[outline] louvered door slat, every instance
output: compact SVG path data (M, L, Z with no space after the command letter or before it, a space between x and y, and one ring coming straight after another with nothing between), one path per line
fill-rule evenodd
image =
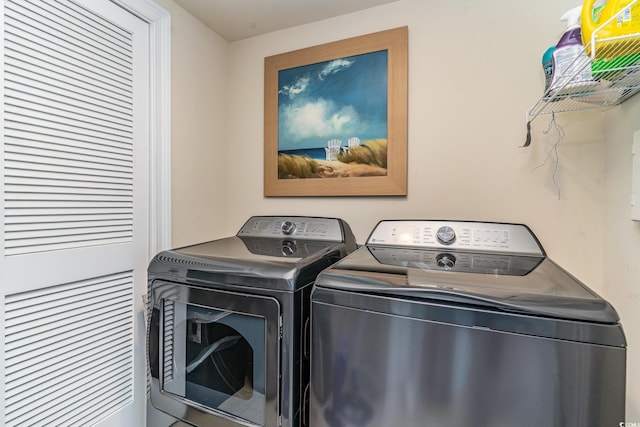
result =
M20 194L28 198L31 193L40 194L67 194L71 189L77 195L101 197L110 197L129 196L129 189L124 186L120 189L116 188L98 188L80 187L71 185L59 186L54 187L50 185L27 185L20 183L22 184L9 184L5 186L7 193L13 193Z
M63 223L63 224L56 223L43 225L37 224L29 224L24 227L17 226L9 227L10 231L16 229L21 230L15 233L27 233L22 228L29 228L31 232L41 235L48 232L52 236L58 236L67 235L71 236L78 235L89 232L95 226L88 221L84 227L82 227L83 223L73 223L73 228L71 225ZM103 232L112 232L116 231L125 232L131 227L128 221L122 221L118 224L111 227L102 227ZM30 236L22 235L20 234L20 238L27 238Z
M71 142L81 141L101 147L119 149L123 151L128 150L132 156L132 151L129 143L122 143L118 141L101 138L97 138L89 135L84 135L80 133L70 133L52 128L43 128L31 125L27 123L21 123L18 129L8 128L5 127L5 132L10 135L15 131L20 131L27 136L23 139L29 139L30 135L34 139L41 141L45 141L48 138L66 139ZM5 123L5 125L9 125L11 123Z
M38 371L30 370L15 380L11 381L11 388L6 395L7 402L16 402L16 404L25 400L25 392L35 393L42 389L50 388L66 375L77 375L82 369L83 361L87 363L92 360L96 360L105 357L110 358L117 354L128 351L125 340L127 336L127 330L122 327L118 328L116 323L116 329L110 336L111 339L116 339L121 341L107 346L103 346L94 348L90 348L88 352L82 351L71 351L64 354L55 354L51 359L37 365L42 369ZM38 396L33 396L33 400L40 400Z
M119 194L116 192L112 194L108 192L82 191L72 194L65 193L62 189L55 189L58 191L48 191L48 188L35 188L31 187L26 191L20 191L20 187L16 187L16 191L6 198L7 200L29 202L35 201L40 202L56 201L57 202L99 202L103 203L108 202L128 204L132 202L130 195L126 194ZM12 187L10 185L6 192L11 192Z
M79 187L81 183L87 183L93 181L100 183L110 183L118 185L123 189L132 184L132 173L131 168L122 167L114 165L84 162L36 156L23 155L12 150L5 153L5 175L8 179L9 184L21 185L23 190L29 192L24 182L18 178L27 177L35 179L44 179L51 178L60 181L77 182ZM53 185L45 185L46 188Z
M80 208L70 209L58 208L46 209L42 208L30 209L15 209L11 212L15 215L6 217L8 223L19 223L26 217L37 218L38 215L42 217L43 221L49 222L55 220L59 216L65 217L69 215L86 215L87 218L95 216L103 216L109 214L116 214L127 215L127 217L131 217L129 208L118 208L118 209L110 207L105 209L97 208Z
M26 366L22 376L13 382L12 386L7 395L8 399L23 400L33 389L33 384L41 378L39 386L45 389L55 386L58 378L72 377L76 375L78 370L82 369L83 364L88 364L110 358L115 354L116 355L127 351L127 344L111 344L104 343L91 347L87 347L82 353L68 354L63 351L58 354L52 354L50 358L45 358L52 364L34 363L33 368L30 364ZM126 331L118 335L112 335L116 339L121 339L125 337Z
M94 35L88 37L87 32L78 27L69 30L55 21L48 20L47 17L33 13L21 6L22 3L13 3L6 4L7 18L5 22L7 33L26 44L35 39L39 40L39 45L32 45L36 50L43 51L48 50L63 55L70 64L82 64L83 59L93 66L97 67L101 66L110 72L101 71L100 75L106 78L121 77L126 76L129 72L131 57L127 55L126 48L113 44L106 46L96 43ZM68 31L76 32L70 35Z
M99 304L105 296L110 296L115 306L120 299L129 297L130 291L125 286L129 278L119 279L114 278L107 283L99 282L95 285L81 290L75 289L62 292L57 292L55 296L49 295L40 298L34 297L27 303L6 313L10 316L5 323L6 341L10 342L21 337L17 332L22 329L28 331L35 330L40 327L50 327L52 322L68 318L68 314L59 313L61 302L64 302L64 313L71 311L77 314L88 312L98 307L90 307L94 304ZM38 307L37 313L33 308Z
M6 398L12 398L22 392L30 389L37 383L43 383L55 382L58 375L63 375L68 372L76 374L82 367L82 360L93 360L103 357L110 357L112 351L118 352L122 349L127 349L126 339L129 335L129 331L125 328L119 328L119 330L113 332L109 337L114 342L108 342L104 341L93 343L87 343L86 347L81 351L76 351L68 352L61 348L56 349L48 347L51 350L50 357L44 356L35 357L33 366L28 364L24 364L22 374L11 381L11 388L7 390ZM117 321L122 320L118 317Z
M122 125L114 124L116 123L96 119L89 117L83 117L76 114L69 114L58 109L39 106L18 100L9 99L5 99L5 105L10 106L16 116L31 117L44 121L57 123L78 128L90 129L95 132L102 134L118 136L125 138L125 142L131 138L132 129L130 123Z
M109 350L108 354L101 354L100 357L95 358L85 355L79 358L75 363L69 362L65 363L66 371L58 371L49 376L43 375L42 381L35 386L25 385L20 392L9 397L18 402L27 399L34 401L46 399L47 395L54 391L57 392L63 391L77 383L78 379L77 375L79 370L84 366L90 371L97 371L101 367L107 367L111 364L118 364L129 357L126 346L120 346ZM32 407L37 405L32 403ZM23 410L28 408L20 408Z
M100 220L53 222L50 223L32 220L32 223L26 222L22 222L14 224L8 224L6 227L7 230L12 232L36 230L63 229L76 228L102 227L107 226L121 227L130 226L130 220L126 219L119 220L112 220L108 221Z
M95 416L95 411L110 411L114 402L128 402L132 396L131 380L133 357L133 311L132 272L124 272L108 276L17 294L7 295L5 299L5 394L6 424L10 426L32 425L37 426L55 425L62 420L78 419L83 413L87 420ZM92 311L96 316L87 317Z
M99 74L95 74L95 68L89 64L67 64L58 59L47 56L48 52L36 50L33 42L24 42L24 46L8 41L5 47L5 58L8 68L6 75L7 83L15 82L19 84L25 80L21 76L28 74L30 78L42 83L34 86L41 91L56 93L69 92L81 100L86 100L93 92L100 101L107 103L125 107L131 102L125 86L118 80L107 80ZM109 92L109 83L115 83L113 91ZM61 75L49 76L56 71L66 73ZM78 68L82 65L86 68Z
M61 209L74 207L83 208L103 208L107 209L113 207L119 207L125 209L129 208L133 201L116 201L104 199L100 201L84 200L79 195L70 195L71 199L65 201L62 197L55 200L42 199L38 200L13 200L8 194L5 200L5 209L30 209L35 210L40 208L47 209Z
M25 398L19 394L26 390L37 391L41 386L45 387L59 378L66 372L70 372L76 376L82 368L82 360L86 360L95 352L101 357L107 355L108 357L112 356L119 346L126 349L125 339L129 331L124 327L118 327L118 323L123 317L115 317L115 328L108 337L113 340L119 340L107 347L103 346L95 349L64 351L64 349L47 347L52 351L44 354L39 354L34 357L34 364L21 366L26 369L20 371L20 376L10 382L11 387L5 397L11 401L19 402ZM18 369L19 365L14 365L14 372ZM47 357L48 353L52 357Z
M111 158L119 160L130 161L131 157L132 147L126 144L102 143L97 143L86 139L82 140L75 138L62 138L58 136L47 134L38 134L27 129L8 129L4 131L6 135L5 144L15 146L29 146L67 153L72 157L76 154L85 155L95 154L98 159L103 158Z
M108 117L112 116L122 118L129 121L130 107L125 103L116 103L117 108L123 109L122 113L113 107L114 101L110 98L105 98L105 101L96 97L92 97L90 92L83 93L65 90L56 86L50 86L34 81L34 86L30 87L15 85L18 88L5 87L5 96L7 99L18 98L28 101L40 98L42 102L50 101L50 102L65 106L72 104L88 113L94 112L98 114L103 114ZM63 112L66 108L61 109Z
M107 386L111 384L121 385L121 377L128 369L126 365L131 364L131 358L125 361L115 360L113 365L106 365L89 376L85 372L80 373L75 384L69 385L55 390L55 398L43 404L39 402L23 404L19 407L12 407L7 404L7 411L12 415L6 418L6 422L18 425L61 425L51 423L61 419L60 407L68 408L72 405L81 406L73 412L80 413L94 406L93 399L86 399L86 393L94 391L94 384L98 382ZM85 416L89 415L85 411Z
M76 34L85 36L89 38L105 45L115 44L120 46L124 56L130 56L131 52L126 49L130 35L128 31L116 25L97 16L93 13L85 9L79 8L73 0L22 0L18 2L14 1L12 7L23 7L29 9L28 15L48 16L54 24L71 29L68 33L70 37L74 37ZM100 48L93 42L87 42L87 45L92 45L95 50Z
M25 111L33 111L54 116L73 117L80 122L85 122L106 129L111 129L122 133L126 135L130 135L132 131L132 124L130 121L111 116L106 116L103 114L91 114L91 113L76 107L75 108L59 103L48 102L45 100L34 101L34 97L27 96L23 93L19 94L14 93L9 95L5 94L5 103L12 106L17 109L19 108Z
M124 114L112 109L98 107L92 98L92 103L86 103L80 104L78 100L72 103L70 98L57 96L50 92L44 93L40 92L40 96L36 96L31 93L24 91L19 92L10 88L5 88L5 99L8 104L27 105L35 108L39 106L46 109L53 109L59 113L62 112L80 117L85 117L100 120L109 123L114 123L119 126L131 128L130 115ZM24 72L24 70L14 69L15 73ZM13 69L12 65L4 68Z
M109 22L66 1L7 1L5 9L5 115L4 176L7 184L4 191L5 213L5 255L13 255L58 249L132 241L133 233L132 222L114 224L110 221L100 224L105 215L126 214L132 219L133 176L132 91L133 83L132 42L131 35ZM70 214L87 215L82 224L56 228L54 224L65 221L63 217ZM23 228L9 224L26 224Z
M131 140L131 135L122 135L109 130L107 131L96 126L91 126L78 121L67 120L63 117L51 115L42 115L35 112L30 112L33 114L25 114L19 109L14 108L10 105L5 104L7 111L5 115L5 126L9 128L16 127L33 126L38 133L46 133L53 129L66 134L84 135L102 140L111 141L122 144L128 144Z
M116 410L126 405L130 401L127 395L116 395L113 390L118 390L121 386L123 382L111 381L105 380L105 394L91 397L83 394L83 390L76 391L73 396L75 406L66 405L65 409L71 407L75 409L64 411L59 411L52 410L48 412L48 417L37 425L46 426L56 425L61 426L78 426L85 427L87 420L97 420ZM86 407L87 408L95 411L88 416ZM93 409L98 407L100 410Z
M35 161L40 158L46 159L46 161L56 161L62 164L77 164L88 163L96 165L104 165L109 168L112 167L117 167L121 170L131 171L132 167L131 149L126 145L127 138L124 134L123 154L114 151L118 148L110 149L113 151L106 151L104 145L93 145L100 150L80 147L76 147L44 141L40 141L35 134L26 134L27 137L31 136L31 138L14 138L8 137L5 141L5 152L18 156L23 155ZM112 145L119 143L113 137L114 133L106 136Z
M76 87L83 87L92 82L103 91L107 89L110 84L114 84L114 91L124 99L128 83L120 70L116 70L118 74L108 74L109 69L104 70L104 65L96 62L83 62L82 58L75 58L65 57L63 51L53 52L50 48L45 47L33 40L32 36L23 32L19 29L11 26L11 22L7 22L5 35L13 37L7 39L5 46L5 61L18 69L31 70L44 76L55 70L64 72L64 74L53 77L61 82L70 81L64 77L73 76L77 81Z
M117 153L102 150L102 151L93 150L81 147L75 147L54 142L44 142L36 140L30 140L27 147L23 140L7 137L5 140L5 151L28 153L57 158L71 158L91 160L92 162L125 166L131 166L131 160L130 153L128 156Z
M62 227L69 223L72 224L81 224L94 221L94 225L101 223L105 223L125 221L131 221L131 218L125 214L96 214L95 216L89 217L78 214L72 214L68 215L57 215L54 219L56 221L48 222L42 221L42 218L34 216L19 216L7 218L8 219L6 227L15 230L15 227L24 226L34 226L43 225L46 229L47 224L57 224Z
M6 253L12 255L17 253L18 243L21 250L33 250L38 247L41 250L51 250L68 249L75 246L87 245L124 243L129 241L129 232L96 233L96 232L71 236L61 235L49 238L38 238L24 239L20 241L7 240L7 246Z
M67 331L71 337L74 331L79 332L90 330L89 324L99 325L105 319L101 318L110 312L101 306L102 295L97 295L87 299L86 305L80 301L65 303L64 311L60 311L59 305L48 311L43 310L41 315L33 312L24 318L24 322L20 321L20 325L15 325L12 333L8 327L6 341L12 343L20 342L20 348L15 350L16 354L35 351L37 347L30 348L30 343L21 340L28 339L34 334L44 334L51 331L57 331L57 335L60 339ZM111 292L105 292L104 295L110 295L113 299L112 314L116 317L126 311L129 294L123 293L118 295ZM70 311L76 320L69 323ZM24 329L22 324L29 323L30 329ZM67 323L71 329L66 329ZM12 353L6 353L12 357ZM43 319L47 320L43 324ZM92 312L95 316L91 317Z
M86 27L91 34L100 34L102 39L107 43L115 43L126 48L129 44L130 34L122 28L107 21L103 20L97 21L94 14L78 8L73 1L67 0L29 0L30 3L42 4L43 9L47 8L53 11L58 11L55 13L63 18L75 19L77 21L81 21L86 23Z
M100 174L113 174L110 176L130 176L133 172L133 164L129 161L108 161L99 157L93 158L86 156L75 156L71 160L49 150L40 150L28 147L15 146L8 144L5 150L5 158L11 162L23 162L33 164L39 164L67 168L80 171L100 171Z
M126 236L130 227L128 224L123 227L114 226L116 227L82 228L69 228L62 230L53 229L47 230L40 228L33 231L23 231L14 233L15 238L22 240L37 238L43 236L47 236L50 238L60 239L66 236L82 236L86 235L97 236L107 234L111 237L119 233L124 236Z
M98 325L94 324L90 325L79 323L74 319L70 321L70 324L75 324L78 329L74 332L67 332L51 338L39 337L43 341L38 345L28 345L21 341L15 341L11 351L5 355L7 361L6 372L8 378L7 383L13 385L14 380L22 377L22 372L19 368L27 365L25 355L36 360L46 358L50 354L55 356L60 352L64 352L68 355L81 354L85 351L76 345L91 339L92 334L102 335L110 340L117 336L121 335L124 327L122 321L126 320L129 313L124 314L116 311L111 318L105 319ZM60 363L66 365L65 361L61 359L58 365L55 359L45 361L45 366L53 367L53 370L60 368ZM24 345L24 348L18 348L19 345ZM39 335L31 335L32 339ZM107 323L113 323L108 326ZM14 374L15 378L10 375Z
M65 178L85 182L92 180L105 183L115 183L131 185L131 177L126 173L121 173L114 171L99 169L93 169L85 167L72 169L58 166L51 166L48 170L46 164L40 163L35 158L34 161L23 163L7 160L5 166L7 175L10 176L20 177L24 176L45 178L50 177L56 179Z
M95 182L96 186L101 185L131 185L131 180L128 178L122 178L110 176L100 176L92 175L90 181L86 178L85 174L71 174L66 171L55 172L44 170L30 170L14 169L10 171L5 171L6 182L19 184L23 184L22 178L37 179L51 179L52 181L77 182L77 186L93 185L89 183Z
M65 42L73 46L79 54L84 54L87 46L92 48L93 55L114 55L121 59L121 66L126 67L131 60L130 53L127 49L126 43L118 44L119 40L108 37L104 37L105 33L91 31L101 27L90 27L82 15L70 15L60 8L49 7L46 3L35 4L28 0L8 6L22 16L31 18L27 24L30 31L36 29L47 34L56 33L56 43Z
M16 363L12 365L12 372L18 372L11 384L11 389L7 391L6 397L19 393L23 386L28 388L29 384L33 382L55 380L63 370L81 369L82 365L73 366L74 358L85 358L91 356L93 351L97 355L111 357L115 347L112 343L109 347L88 348L81 351L68 351L68 346L72 346L80 340L84 340L92 336L90 331L83 330L75 337L65 337L64 345L46 345L47 352L34 353L33 363ZM99 333L103 333L116 343L124 337L129 331L123 326L118 327L118 322L126 319L125 314L115 316L111 320L115 321L115 327L110 330L103 327L94 329ZM110 321L105 316L101 316L103 322Z
M66 24L78 29L83 29L90 34L99 36L104 45L117 44L130 55L129 45L130 41L130 34L122 28L107 21L101 20L97 21L95 15L77 8L73 2L69 0L29 0L30 3L36 3L41 4L43 8L47 8L67 22L74 22L74 24Z
M113 76L109 79L97 72L99 64L94 64L77 62L69 63L63 61L57 57L48 56L49 52L45 49L38 50L37 45L30 41L25 41L19 44L12 40L8 40L5 47L5 61L9 65L7 81L20 81L20 76L28 72L33 76L39 76L37 80L49 83L51 87L51 91L55 93L59 92L59 88L87 96L87 89L91 89L91 83L95 85L96 93L110 102L117 103L123 105L130 101L130 96L126 93L131 91L120 76ZM55 71L64 71L64 75L50 75ZM108 93L109 86L114 83L112 95Z

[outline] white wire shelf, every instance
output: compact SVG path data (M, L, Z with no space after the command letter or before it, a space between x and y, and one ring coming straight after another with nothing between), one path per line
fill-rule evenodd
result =
M635 0L622 10L605 22L593 32L592 39L584 48L584 54L575 59L569 67L567 74L558 78L559 83L545 93L526 113L527 139L523 146L527 146L531 143L530 126L531 122L540 115L613 107L622 103L640 91L640 33L608 38L599 38L599 32L639 0ZM588 69L593 79L576 82L579 76Z

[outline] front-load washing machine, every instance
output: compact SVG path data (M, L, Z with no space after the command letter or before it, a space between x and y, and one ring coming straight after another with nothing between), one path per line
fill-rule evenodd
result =
M148 343L151 402L154 407L176 418L197 426L229 426L296 427L306 425L309 376L309 325L310 293L317 274L355 249L355 240L347 222L334 218L257 216L248 220L235 236L162 252L153 259L148 268L151 306Z
M626 343L618 316L612 306L549 259L533 233L524 225L472 222L422 220L418 221L381 221L370 235L365 245L318 275L312 294L312 336L310 422L313 427L387 427L392 426L415 427L593 427L616 426L624 422Z

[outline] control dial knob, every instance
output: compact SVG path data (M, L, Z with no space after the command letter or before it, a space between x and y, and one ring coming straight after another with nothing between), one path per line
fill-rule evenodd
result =
M437 240L442 244L446 245L450 245L456 240L456 236L455 232L452 227L447 226L443 226L438 229L436 233Z
M281 248L281 252L285 257L292 256L296 253L297 249L295 242L289 241L284 241Z
M290 235L293 234L296 229L296 225L291 221L287 220L282 223L281 228L282 232L286 235Z
M439 254L436 258L437 265L444 270L451 270L455 266L456 260L455 256L445 253L441 253L443 254Z

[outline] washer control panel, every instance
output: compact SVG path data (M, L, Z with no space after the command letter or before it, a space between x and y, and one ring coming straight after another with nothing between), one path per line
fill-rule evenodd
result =
M531 231L526 226L519 224L487 223L479 222L420 220L384 220L379 223L368 238L367 245L372 246L398 246L437 249L451 249L481 252L490 252L544 256L544 251ZM442 260L446 264L450 260Z
M310 240L319 240L336 242L340 242L344 241L343 230L339 219L333 218L299 217L285 217L257 216L251 218L245 223L236 236L246 237L282 238L286 237Z

